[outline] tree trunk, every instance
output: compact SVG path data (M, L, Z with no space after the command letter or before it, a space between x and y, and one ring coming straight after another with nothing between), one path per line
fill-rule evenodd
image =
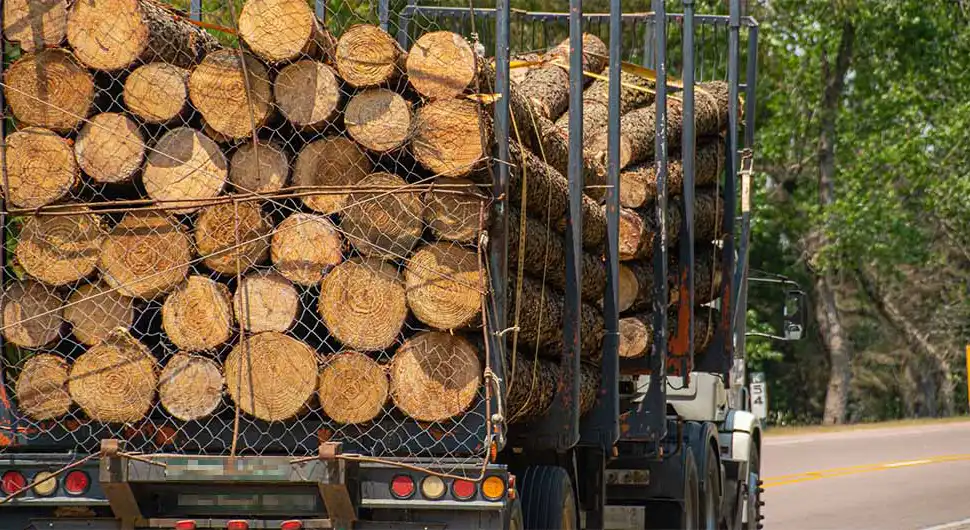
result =
M234 347L225 361L224 370L228 393L241 411L264 421L286 421L306 410L318 384L318 370L316 352L303 342L277 332L269 331L247 337Z
M436 175L448 177L458 177L465 176L487 159L491 135L489 130L488 121L483 115L483 109L479 104L465 99L449 99L432 102L420 108L415 115L415 126L411 146L412 152L419 163Z
M325 138L312 142L303 148L297 158L293 171L293 187L335 186L354 186L358 184L373 171L373 165L364 151L353 141L345 137L338 136ZM341 192L337 190L330 190L326 193L302 196L302 201L310 209L323 214L341 213L348 206L349 192Z
M69 142L49 130L29 126L6 137L5 160L0 158L0 164L5 164L7 173L7 183L0 181L0 187L9 185L10 190L3 190L7 200L14 206L21 208L38 208L61 200L80 183L79 171L74 154Z
M514 314L516 303L519 303L519 315L517 325L519 330L513 335L530 347L539 347L540 354L551 357L559 357L564 349L563 332L564 295L550 286L543 286L540 281L524 276L521 283L521 296L517 296L518 286L517 281L508 285L510 314ZM598 358L601 354L600 346L604 331L604 324L601 312L590 304L582 303L580 317L581 351L583 355L592 359Z
M471 46L462 36L448 31L437 31L423 34L411 48L406 61L406 69L409 83L418 93L430 100L454 98L464 92L475 79L477 71L477 61Z
M624 208L620 209L619 238L619 260L625 261L649 259L653 256L654 248L654 241L658 234L654 207L636 210ZM678 240L682 219L682 212L680 206L674 201L668 203L667 228L667 248L672 247Z
M254 128L259 128L266 123L273 111L272 86L267 68L253 56L238 50L227 49L209 53L192 72L189 79L189 95L192 103L211 128L228 138L235 139L250 137Z
M482 370L478 349L463 337L444 332L422 332L403 342L394 355L390 364L390 394L396 407L410 417L419 421L436 422L444 421L463 413L470 407L481 388Z
M405 54L394 38L378 27L366 24L356 24L347 29L337 42L335 61L340 76L351 86L357 88L373 87L387 83L397 78L403 71Z
M318 393L323 413L339 424L358 424L372 421L380 415L388 398L389 390L388 376L384 366L364 354L352 351L339 353L327 359L321 373Z
M533 69L517 87L539 113L548 120L556 120L567 110L569 102L569 64L570 46L568 38L548 52L542 59L559 64L549 64ZM606 67L608 52L606 45L595 35L583 33L583 70L597 74L601 73ZM584 82L589 78L584 76Z
M403 146L413 132L413 127L410 105L398 94L386 89L370 89L358 93L349 101L344 112L344 121L349 135L367 149L376 153L384 153L395 150Z
M289 160L281 145L275 142L268 142L260 141L255 144L251 141L238 147L230 159L228 177L238 193L245 193L271 194L280 190L286 186L289 175Z
M116 183L129 181L140 167L145 156L146 145L144 139L135 122L120 113L103 113L93 117L82 128L75 142L75 156L82 171L98 183Z
M284 117L298 129L311 131L322 129L334 122L338 112L338 107L341 97L341 89L339 81L330 67L320 62L309 60L302 60L286 66L280 71L274 82L273 89L275 102Z
M204 419L212 415L222 402L224 382L222 370L213 360L180 352L173 356L166 364L159 377L159 401L168 413L178 420L187 421L195 421Z
M643 207L654 201L657 195L656 166L655 161L648 161L633 166L620 172L620 201L622 206L629 208ZM724 168L724 145L719 139L698 146L695 158L695 188L712 185L720 178ZM668 194L677 195L683 192L683 168L680 153L675 153L670 156L667 175Z
M333 55L335 43L334 37L320 24L307 2L300 0L246 0L239 15L238 27L239 34L250 49L263 59L273 64L289 61L303 57L330 59Z
M476 252L449 242L440 242L426 245L418 249L408 261L405 276L408 306L418 320L435 329L447 331L469 327L476 323L482 307L483 273Z
M583 100L583 134L584 140L590 138L608 125L609 111L609 82L605 80L596 80L584 91ZM620 91L619 110L620 115L649 104L653 102L655 85L653 81L621 71L620 77L621 87ZM569 113L565 112L554 122L560 134L568 139Z
M229 292L226 286L205 276L193 275L181 286L167 297L162 307L162 326L172 343L181 350L189 352L212 350L228 340L232 332L233 314Z
M828 425L845 423L850 390L851 368L850 348L846 331L843 327L830 274L824 273L816 275L815 282L816 298L816 316L829 358L830 372L824 407L823 424Z
M25 348L36 349L46 346L58 338L62 321L62 299L53 289L31 280L13 282L7 286L2 297L2 334L7 341Z
M233 299L234 315L241 328L252 333L258 333L266 331L273 331L284 333L289 330L297 318L300 307L299 294L291 282L281 275L274 273L255 273L243 278L237 287Z
M7 39L18 43L23 52L30 52L58 46L65 39L68 4L67 0L6 0L3 6L3 34Z
M401 276L394 264L374 258L354 258L337 266L322 281L318 310L324 324L332 335L348 348L360 351L375 351L389 348L397 341L408 315L406 292Z
M69 374L68 389L71 397L92 420L104 423L134 423L142 420L151 408L155 397L157 384L156 361L147 347L126 332L117 330L110 333L106 340L94 346L76 360Z
M24 216L23 224L15 250L18 263L30 276L52 286L61 286L73 283L94 273L98 263L102 242L105 236L100 218L86 209L70 215L56 216Z
M103 244L99 266L108 285L128 297L150 299L170 291L184 281L187 276L192 256L191 241L176 219L159 213L135 211L127 214L111 232Z
M69 412L72 401L67 389L68 376L70 367L66 360L58 356L50 354L35 354L28 359L17 379L14 392L17 400L18 410L23 414L36 421L52 420L62 417Z
M276 269L285 277L295 283L305 286L316 286L331 269L343 261L343 241L337 229L326 216L297 212L288 217L278 225L272 235L270 251L271 259Z
M179 127L168 132L159 140L148 156L142 178L143 184L148 195L172 214L183 214L195 212L204 205L207 199L215 198L223 191L228 175L228 162L217 144L199 131L185 127Z
M400 192L395 190L407 190L408 184L396 175L381 172L372 174L361 180L355 191L350 194L349 205L343 213L341 225L347 237L362 254L389 259L402 259L408 256L423 233L423 213L424 207L420 193L408 191ZM373 191L366 191L369 187L378 188Z
M438 239L471 244L476 242L478 235L483 229L483 216L488 214L485 207L486 199L475 193L477 189L472 181L459 178L438 177L433 182L433 186L450 186L447 190L437 190L433 188L424 194L424 221ZM467 186L467 195L464 190L455 189L455 186Z
M129 331L134 321L134 300L119 293L105 284L100 282L93 284L84 284L72 293L64 310L64 319L71 323L73 335L83 344L93 346L107 338L111 331L117 328Z
M539 419L547 414L553 403L560 374L559 366L554 362L544 359L535 359L530 356L518 355L514 362L510 359L507 364L509 370L507 390L507 407L510 424L527 424Z
M245 272L251 268L266 261L269 255L269 235L272 230L272 221L261 209L260 204L253 201L234 203L221 203L203 208L198 216L194 232L194 237L197 251L205 266L221 274L232 275Z
M125 80L123 94L125 106L135 115L149 123L164 124L170 123L186 116L189 111L188 99L189 100L188 90L189 70L167 63L152 63L137 67Z

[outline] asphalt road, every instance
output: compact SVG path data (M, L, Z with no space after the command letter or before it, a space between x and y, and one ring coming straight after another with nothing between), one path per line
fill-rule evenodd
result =
M970 530L970 422L934 425L765 437L762 474L765 482L765 529L770 530L855 530L859 529Z

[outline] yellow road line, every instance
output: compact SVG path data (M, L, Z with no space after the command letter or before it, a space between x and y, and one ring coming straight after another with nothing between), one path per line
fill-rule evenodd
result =
M908 467L959 461L970 461L970 454L961 454L931 457L922 459L850 466L817 471L813 471L765 478L763 486L767 488L843 476Z

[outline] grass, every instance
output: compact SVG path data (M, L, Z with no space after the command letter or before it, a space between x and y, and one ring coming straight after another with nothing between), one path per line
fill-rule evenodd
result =
M804 434L839 432L915 426L970 422L970 416L956 416L945 418L923 418L896 420L883 422L864 423L824 426L820 425L769 427L765 430L765 436L780 436Z

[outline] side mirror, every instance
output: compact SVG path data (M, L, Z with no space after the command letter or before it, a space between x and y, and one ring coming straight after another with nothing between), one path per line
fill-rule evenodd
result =
M783 309L784 313L784 321L783 325L784 339L787 341L797 341L802 339L806 320L806 314L805 295L804 291L793 289L786 292L785 305Z

